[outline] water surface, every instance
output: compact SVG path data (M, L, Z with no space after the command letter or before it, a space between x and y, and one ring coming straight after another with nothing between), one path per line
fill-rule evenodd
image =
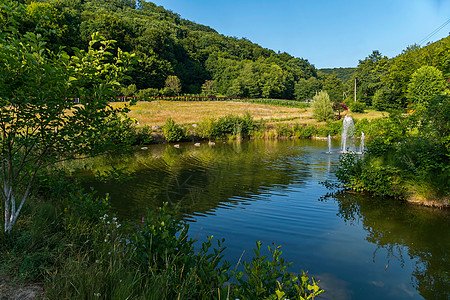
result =
M154 145L147 150L119 156L93 159L77 167L88 176L94 172L127 167L131 180L124 182L90 182L100 192L110 194L113 208L121 218L138 219L145 215L145 210L154 208L166 201L179 204L184 215L190 224L190 236L204 241L207 235L226 239L226 258L234 265L243 254L243 259L250 259L257 239L265 245L282 245L283 256L294 263L290 271L309 270L310 274L321 280L320 286L327 290L320 299L448 299L450 295L449 271L450 227L449 211L414 206L388 199L345 193L331 194L321 181L336 182L334 172L339 158L338 154L327 154L327 142L319 140L288 140L266 141L258 140L227 143L218 143L214 146L183 144L178 148L168 145ZM339 151L338 141L333 141L333 151Z

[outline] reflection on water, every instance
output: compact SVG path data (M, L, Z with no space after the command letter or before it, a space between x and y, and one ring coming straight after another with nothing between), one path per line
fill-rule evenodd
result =
M346 221L351 223L360 222L366 233L366 240L376 245L377 249L374 253L374 260L379 249L385 249L387 264L385 268L389 268L389 263L396 259L403 265L408 258L414 258L414 269L412 273L414 287L419 291L422 296L428 299L448 299L450 291L450 250L450 240L449 236L450 228L449 211L407 205L382 198L370 198L356 195L338 194L334 196L339 205L339 211L338 215Z
M89 176L98 171L104 171L112 167L119 169L126 166L133 180L122 182L111 182L105 183L94 181L89 183L101 192L110 193L113 208L121 218L139 219L147 209L161 205L165 201L179 204L185 218L190 221L190 235L201 240L212 234L218 238L226 237L227 252L225 257L234 264L242 254L244 259L249 259L256 240L260 240L266 245L273 243L280 244L287 260L294 262L294 270L309 270L319 279L326 292L321 299L448 299L450 290L449 279L450 220L448 211L416 207L386 199L382 199L345 193L340 193L325 197L329 191L318 182L326 180L335 181L333 171L338 161L338 154L328 155L327 141L295 140L276 141L246 141L230 143L218 143L213 147L204 144L199 147L183 143L179 149L166 145L151 146L148 150L119 156L98 158L67 166ZM333 150L338 150L340 141L333 141Z

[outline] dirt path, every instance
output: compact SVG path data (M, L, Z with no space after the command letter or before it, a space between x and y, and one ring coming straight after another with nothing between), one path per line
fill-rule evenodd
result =
M0 300L29 300L40 299L43 295L43 289L41 285L34 283L29 283L23 284L12 281L4 275L0 274Z

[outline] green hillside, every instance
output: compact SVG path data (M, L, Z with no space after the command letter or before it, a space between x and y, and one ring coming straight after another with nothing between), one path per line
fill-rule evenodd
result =
M240 39L219 34L212 28L183 19L179 15L153 3L144 1L100 0L87 1L77 0L50 0L35 2L27 1L26 13L21 22L20 30L39 32L45 36L53 50L62 46L70 53L72 47L86 49L92 33L98 31L107 39L114 39L122 50L135 53L139 60L130 74L131 79L126 84L135 84L138 91L146 89L148 93L155 93L155 89L162 89L168 76L176 76L181 80L182 93L200 93L202 85L209 80L214 80L214 88L218 94L241 97L286 98L292 99L294 95L294 85L302 78L307 79L317 75L317 70L305 59L294 57L286 53L277 53L272 50L266 49L244 38Z
M330 75L334 73L343 83L345 83L351 79L352 79L353 73L354 75L355 68L324 68L320 69L320 71L326 74L330 74Z

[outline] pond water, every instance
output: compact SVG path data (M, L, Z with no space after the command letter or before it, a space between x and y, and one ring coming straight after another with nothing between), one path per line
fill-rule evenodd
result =
M308 270L326 291L319 299L450 299L449 273L450 269L450 211L415 206L387 199L346 193L332 194L320 181L336 182L334 172L339 160L339 154L328 154L327 140L258 140L216 144L212 147L205 143L196 148L193 144L181 144L179 149L169 145L152 145L148 150L112 157L97 158L72 166L88 176L97 171L104 171L113 166L117 169L126 167L131 179L125 182L90 182L100 193L110 193L113 208L119 217L139 220L148 208L155 208L164 202L179 203L183 214L190 224L190 237L204 241L207 235L226 239L226 259L234 265L241 256L248 261L257 240L266 245L282 245L283 257L293 263L291 271ZM340 150L337 139L331 147L336 151Z

